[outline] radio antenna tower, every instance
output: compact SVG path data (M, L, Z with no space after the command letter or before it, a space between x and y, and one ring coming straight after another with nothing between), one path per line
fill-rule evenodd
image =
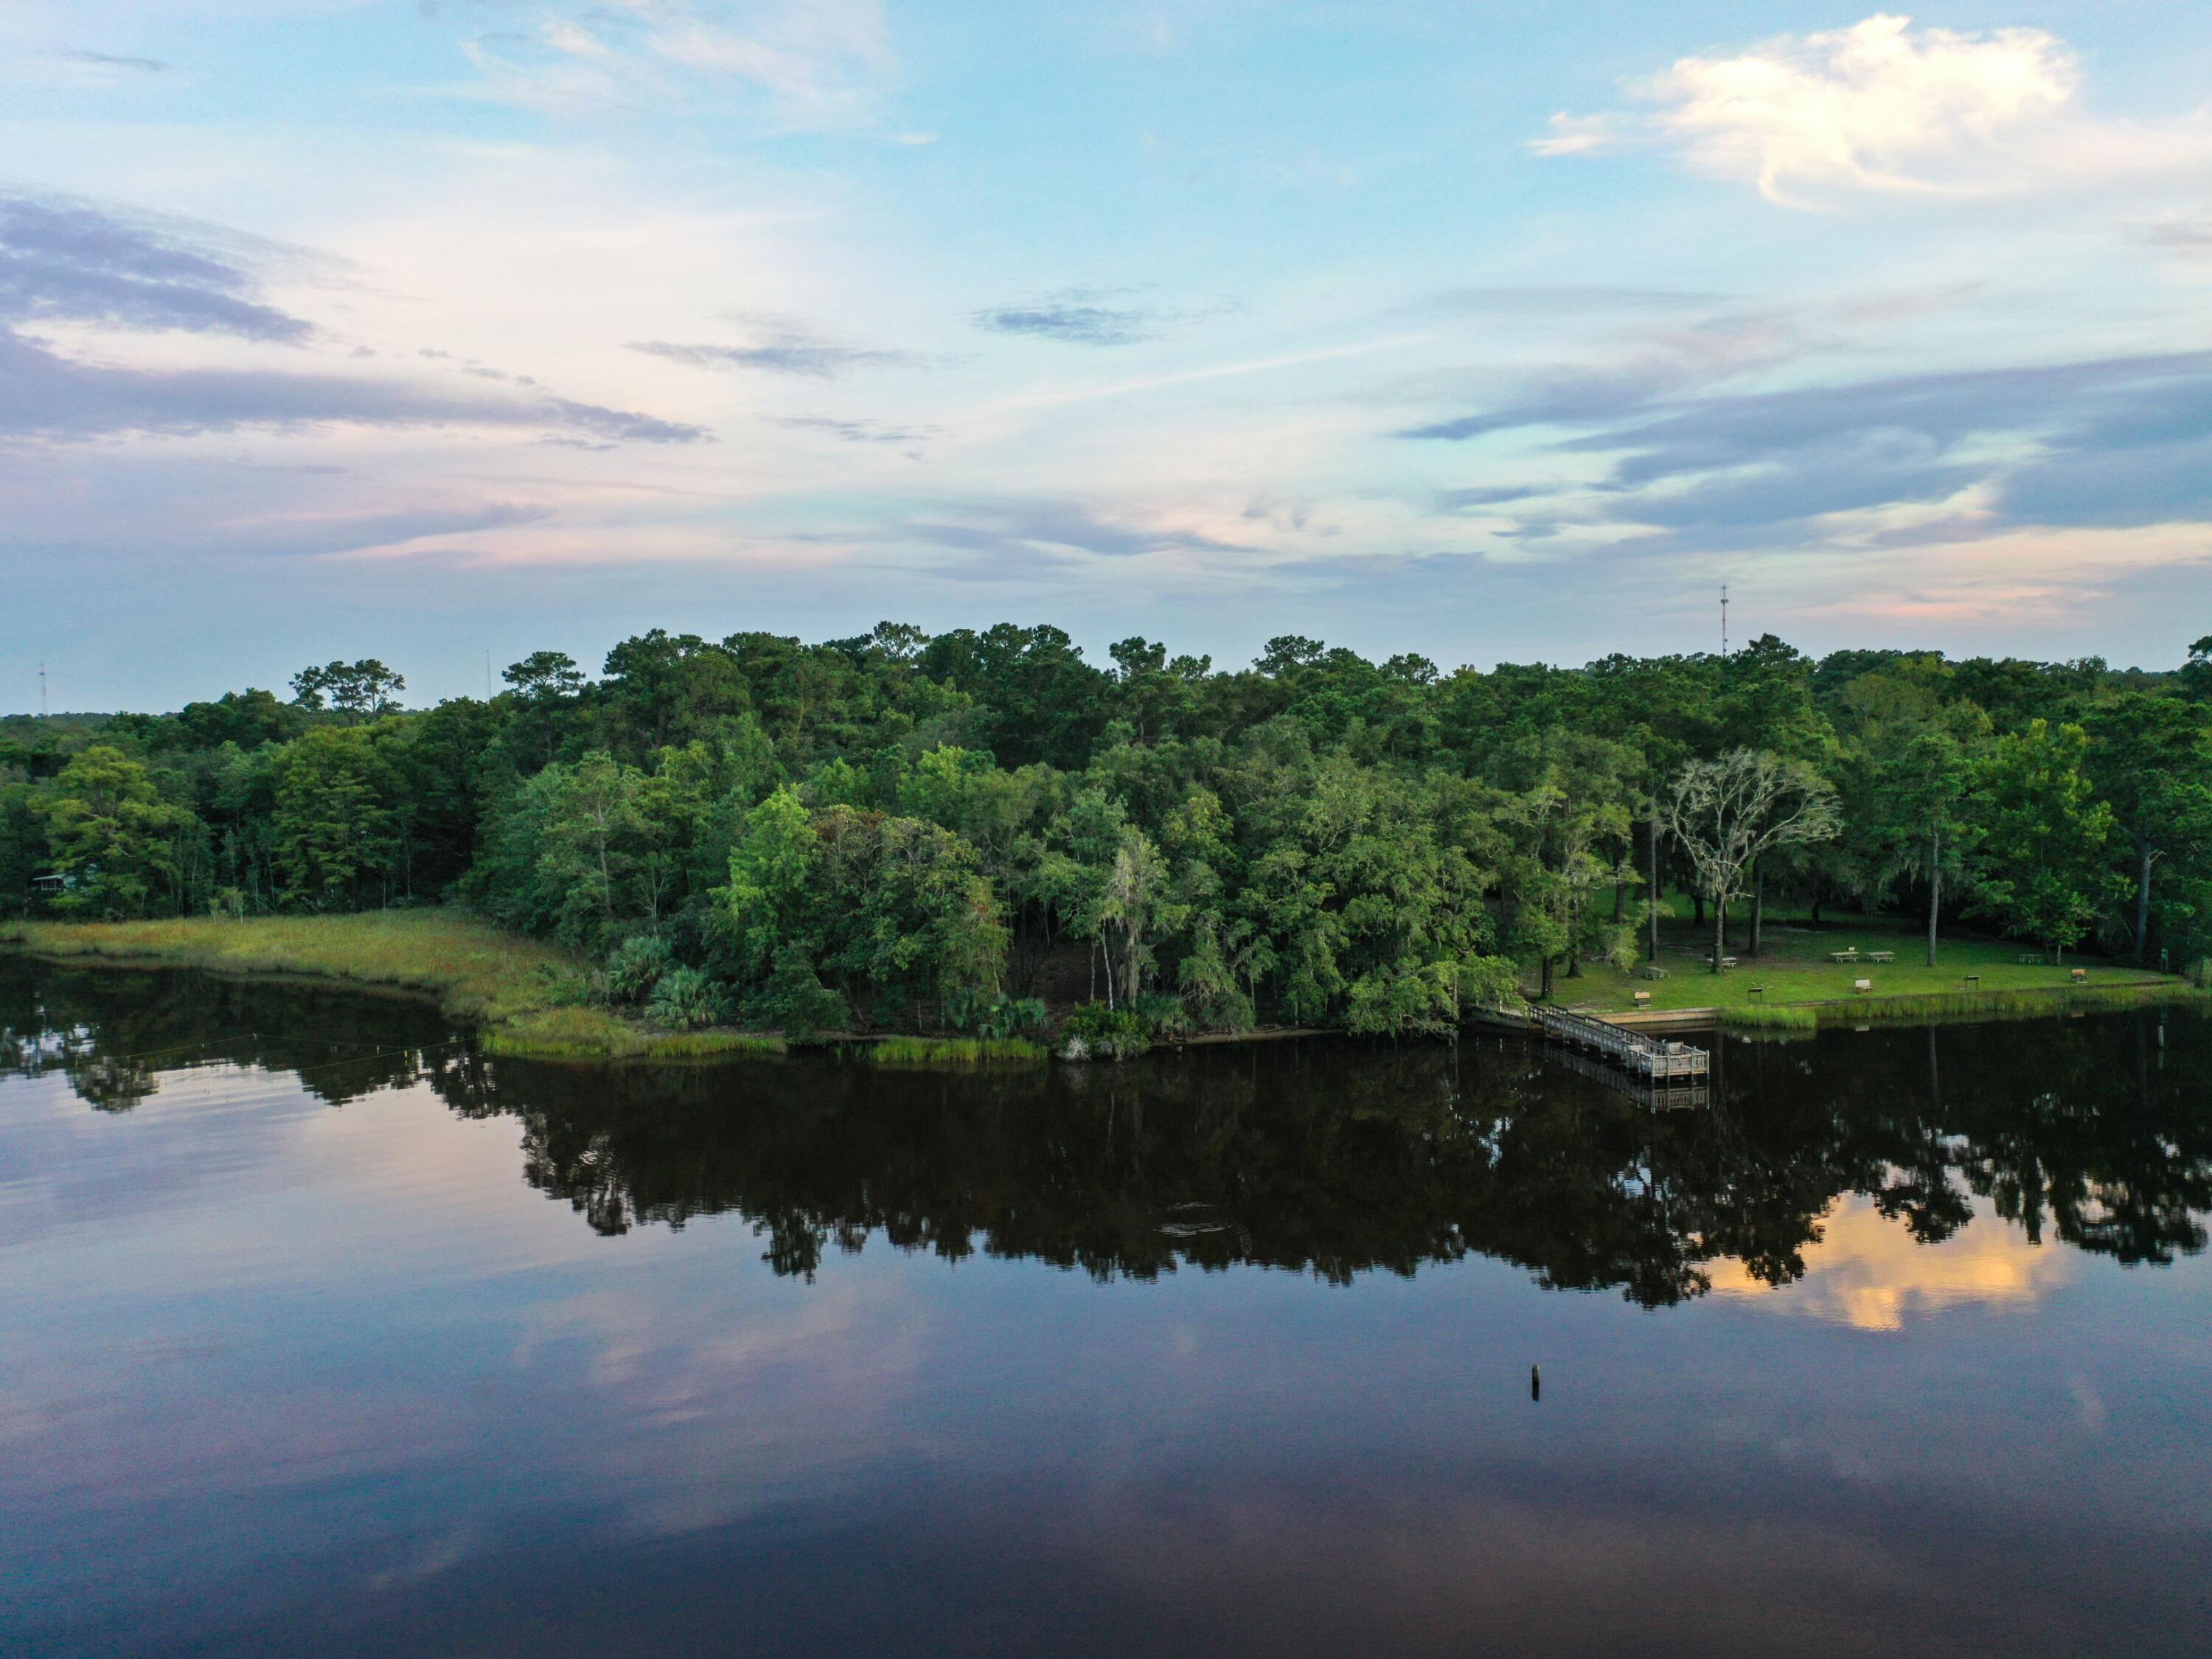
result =
M47 718L49 714L47 684L47 671L46 663L41 661L39 671L40 687L40 719Z
M1729 653L1728 616L1729 590L1727 586L1723 585L1721 590L1720 605L1721 609L1722 653L1724 659Z

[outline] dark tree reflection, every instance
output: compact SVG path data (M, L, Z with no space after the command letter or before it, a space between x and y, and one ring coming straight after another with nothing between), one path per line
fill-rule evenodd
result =
M1835 1034L1806 1044L1725 1044L1712 1097L1698 1109L1661 1109L1515 1041L1386 1049L1329 1042L1194 1050L1131 1066L974 1074L888 1072L833 1058L679 1068L571 1067L483 1060L427 1011L405 1004L174 975L67 972L0 962L0 1063L24 1075L58 1072L94 1108L123 1111L158 1089L162 1073L222 1063L290 1073L332 1104L424 1081L459 1113L518 1120L525 1177L605 1234L732 1212L760 1231L776 1272L811 1276L830 1250L859 1251L872 1239L952 1260L974 1253L1036 1258L1107 1279L1250 1262L1340 1280L1480 1254L1517 1263L1557 1289L1613 1290L1649 1308L1702 1295L1717 1258L1735 1258L1770 1284L1796 1279L1838 1196L1861 1193L1921 1242L1940 1242L1970 1223L1976 1195L2029 1232L2136 1265L2202 1249L2212 1195L2211 1022L2153 1012L2068 1023Z

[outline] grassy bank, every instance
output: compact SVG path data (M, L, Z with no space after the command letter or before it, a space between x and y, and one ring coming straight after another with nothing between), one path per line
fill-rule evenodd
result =
M1977 938L1942 939L1933 969L1926 963L1924 935L1888 918L1846 917L1814 928L1800 918L1769 923L1759 957L1740 957L1740 966L1714 975L1705 963L1711 934L1686 921L1662 925L1661 979L1646 978L1642 963L1626 972L1601 964L1554 981L1554 1002L1606 1016L1644 1006L1656 1011L1711 1009L1721 1025L1741 1029L1810 1030L1821 1023L1862 1024L1939 1018L1990 1018L2044 1017L2075 1007L2127 1006L2147 1001L2185 1000L2203 995L2182 978L2092 959L2070 959L2060 965L2019 959L2032 953L2014 943ZM1832 962L1829 953L1851 948L1894 952L1889 963ZM1732 948L1741 951L1742 930L1738 925Z
M586 964L556 946L513 934L459 911L416 908L325 916L91 923L20 922L0 926L0 943L50 959L142 967L186 967L252 977L308 979L435 999L450 1018L483 1027L485 1051L502 1056L554 1059L682 1059L783 1052L781 1039L723 1032L677 1033L653 1030L603 1009L560 1006L560 985L580 979Z
M881 1066L951 1065L966 1066L1036 1063L1048 1059L1048 1050L1038 1043L1021 1039L901 1037L889 1038L871 1045L866 1054L871 1063Z
M653 1030L602 1009L569 1006L529 1013L484 1030L483 1051L497 1057L572 1060L647 1059L656 1060L772 1056L787 1052L781 1037L715 1030L681 1033Z

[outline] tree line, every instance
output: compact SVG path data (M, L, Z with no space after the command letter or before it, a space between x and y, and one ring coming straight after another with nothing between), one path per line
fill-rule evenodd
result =
M1072 987L1097 1033L1239 1028L1263 1019L1390 1035L1444 1029L1471 1003L1656 950L1660 915L1686 908L1723 951L1758 952L1769 906L1910 910L1929 935L1967 919L2055 952L2086 946L2154 966L2212 956L2212 637L2167 672L1878 650L1808 658L1769 635L1735 653L1455 670L1282 636L1242 671L1133 637L1096 665L1057 628L1006 625L939 634L888 623L861 637L811 644L760 632L712 640L655 629L617 644L594 679L565 653L540 651L507 668L500 694L405 709L404 678L374 659L303 670L287 697L249 689L175 711L0 722L0 908L75 918L322 912L459 901L516 929L558 939L601 967L586 992L681 1025L732 1018L792 1030L945 1024L1012 1031L1041 1018L1039 991Z

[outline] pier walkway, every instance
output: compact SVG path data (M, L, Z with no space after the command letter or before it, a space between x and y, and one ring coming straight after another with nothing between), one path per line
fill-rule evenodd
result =
M1706 1050L1677 1042L1662 1040L1586 1015L1540 1004L1528 1010L1530 1023L1547 1038L1595 1053L1619 1068L1663 1085L1703 1084L1710 1073L1711 1057Z

